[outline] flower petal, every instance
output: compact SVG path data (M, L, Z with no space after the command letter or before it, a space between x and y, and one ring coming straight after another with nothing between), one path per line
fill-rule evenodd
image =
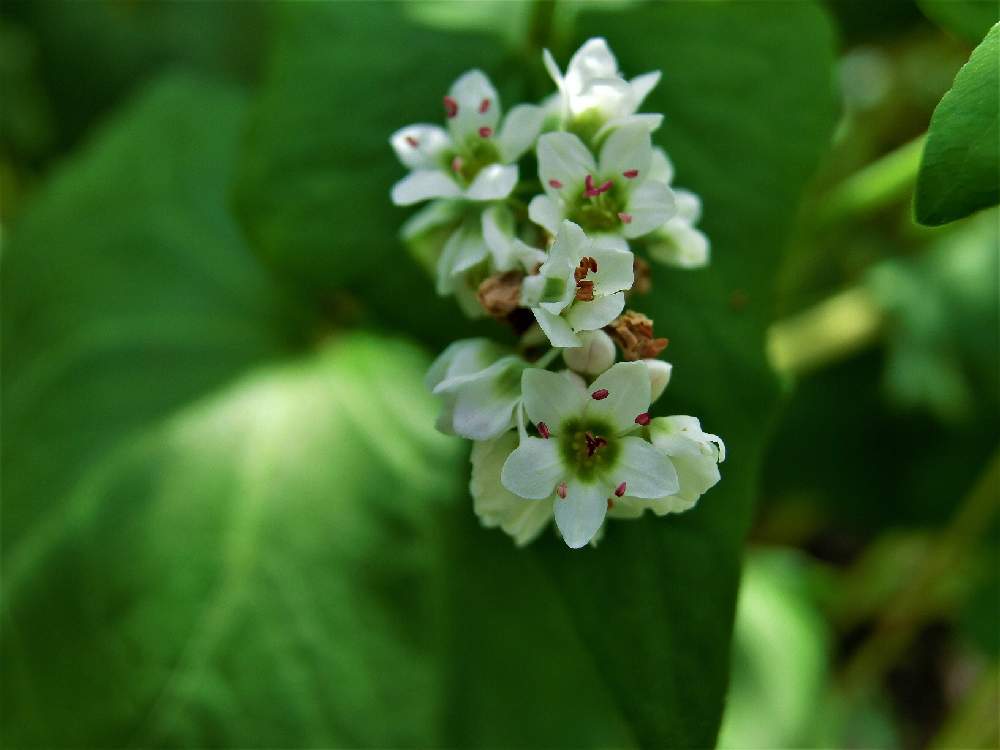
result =
M492 164L482 169L476 176L472 183L465 191L465 196L468 200L483 201L501 200L510 194L518 180L518 165L510 165Z
M538 368L528 368L521 374L521 391L526 414L533 423L544 422L554 436L558 434L563 423L567 420L580 415L586 402L586 395L581 393L576 389L568 386L566 376Z
M481 224L484 240L492 256L493 266L496 271L509 271L517 265L517 256L514 243L515 239L514 217L510 210L502 204L495 204L483 211Z
M598 271L588 277L594 282L594 290L596 295L608 295L631 288L634 281L634 257L631 251L599 246L595 246L590 252L590 256L594 258L598 265Z
M397 182L393 187L391 193L391 200L396 205L410 205L425 200L435 198L453 198L461 195L461 190L457 183L443 171L437 170L421 169L412 172Z
M674 193L676 205L676 217L693 224L699 220L701 215L701 201L698 195L687 190L681 189L674 189Z
M403 164L411 169L441 169L443 154L451 145L451 140L447 132L442 127L426 124L416 124L404 127L396 131L390 138L390 142L398 157Z
M449 345L432 364L425 377L425 386L433 392L439 384L456 377L464 377L484 370L496 361L502 354L500 346L485 338L475 338L456 341Z
M565 498L557 498L554 502L556 523L567 545L575 549L583 547L590 542L602 525L607 509L607 500L611 492L602 482L585 483L574 477L567 480L567 492Z
M531 437L522 438L518 447L512 452L503 465L500 476L502 485L519 497L527 499L542 500L553 495L556 485L562 478L565 472L559 452L557 441Z
M654 132L662 125L663 115L658 113L643 113L619 117L614 117L608 120L597 132L594 138L596 142L600 142L608 134L621 127L639 125L650 133Z
M447 295L455 290L457 277L486 258L489 252L477 222L465 221L448 239L438 260L437 269L436 291L440 295Z
M505 357L455 389L453 424L454 431L461 436L475 440L485 440L494 438L514 425L514 409L520 399L519 379L516 372L526 365L516 357Z
M515 162L533 145L539 134L545 115L544 108L535 105L523 104L513 108L505 118L497 138L497 144L500 150L501 157L505 163Z
M633 112L635 108L632 91L628 83L620 78L594 78L585 84L581 92L570 99L570 105L571 113L575 116L579 116L591 110L595 111L605 118L614 118Z
M658 498L675 494L679 488L678 476L671 459L648 442L638 437L632 436L621 438L621 449L614 466L607 471L606 478L615 485L621 482L626 482L626 492L629 496L641 498Z
M676 218L670 220L656 232L647 248L650 258L658 262L677 267L690 269L703 267L709 263L710 249L709 240L703 233L686 222Z
M592 79L606 79L619 77L618 64L605 39L598 37L590 39L581 46L570 60L565 77L565 84L568 92L572 95L579 94Z
M587 175L596 172L596 164L590 151L577 136L566 132L554 132L544 134L538 139L537 152L539 175L545 192L551 196L562 196L569 200L573 200L582 193Z
M555 235L563 218L563 213L560 203L547 195L537 195L530 202L528 208L528 214L531 221L547 230L551 234Z
M412 215L403 225L400 230L400 235L403 240L410 241L415 239L425 233L451 223L457 223L463 212L462 204L458 201L448 200L437 200L430 203Z
M661 77L661 71L654 71L634 77L630 82L636 107L640 106L643 101L658 83Z
M645 181L652 156L652 145L649 132L640 125L629 125L615 130L605 141L600 153L600 172L603 179L613 179L627 187L634 185L636 181L623 178L622 173L636 169L639 181Z
M608 391L608 396L601 400L592 399L587 402L586 411L588 416L601 417L612 424L619 434L635 427L635 417L642 413L647 412L650 404L650 382L646 367L642 362L618 362L595 380L591 387L591 392L604 389Z
M481 70L475 69L464 73L452 86L449 92L449 96L457 106L456 114L448 119L448 127L456 143L462 145L468 138L477 138L480 127L488 127L495 131L501 115L499 96L489 79ZM483 111L484 101L488 103Z
M574 331L588 331L600 329L607 325L617 317L622 312L625 303L623 291L608 295L598 296L591 302L580 301L574 302L565 313L565 318Z
M658 181L670 185L674 176L674 169L673 165L665 151L661 148L655 147L652 153L651 161L648 175L648 179Z
M630 239L642 236L661 226L672 217L675 211L675 203L672 191L665 183L650 180L646 180L632 191L629 197L626 212L632 217L630 223L623 225L623 234Z
M555 315L540 307L532 307L531 309L540 327L553 346L563 348L580 346L581 342L566 319L559 315Z

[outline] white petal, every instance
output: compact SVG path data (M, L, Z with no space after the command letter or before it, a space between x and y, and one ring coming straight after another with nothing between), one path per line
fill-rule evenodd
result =
M599 329L607 325L619 315L625 306L624 292L619 292L610 295L598 296L591 302L575 301L565 313L565 318L574 331L589 331Z
M547 195L537 195L530 202L528 208L528 214L531 221L547 230L551 234L556 234L563 217L560 203Z
M471 454L472 471L469 485L474 504L474 510L483 525L489 527L498 526L513 538L518 547L533 541L551 520L553 515L552 503L548 501L528 501L510 492L500 483L500 475L503 464L517 444L516 432L509 432L492 441L474 442Z
M657 401L664 391L670 380L672 373L672 364L658 359L643 359L642 362L646 365L650 380L651 394L651 402Z
M488 251L478 222L465 221L448 239L438 260L436 290L439 295L446 295L455 291L458 277L464 272L486 258Z
M481 201L499 200L507 197L516 185L518 178L518 165L509 165L493 164L483 168L476 176L472 183L465 192L465 197L470 200Z
M678 476L671 459L648 442L638 437L632 436L621 438L621 449L613 468L608 470L607 478L614 483L626 482L625 493L633 497L644 498L658 498L675 494L679 488Z
M575 116L583 115L592 109L605 118L616 118L630 114L635 108L632 91L627 82L619 78L596 78L587 82L580 93L570 98L570 105L571 113Z
M598 271L587 277L594 282L594 290L596 295L608 295L631 288L634 281L634 256L630 251L595 246L589 254L596 260Z
M495 131L501 115L499 96L488 78L481 70L472 70L462 75L452 86L448 94L457 104L457 115L448 119L449 129L456 143L460 146L469 138L476 138L481 127L488 127ZM480 111L484 101L489 102L485 112Z
M649 256L655 261L677 267L690 269L703 267L709 263L710 245L707 237L701 232L682 220L674 218L670 220L657 231L647 248Z
M615 345L610 336L601 330L593 330L579 333L578 335L582 342L582 347L564 349L562 353L567 366L578 372L590 375L597 375L605 371L616 361L616 350Z
M556 484L563 478L564 472L557 440L528 437L522 439L517 449L512 452L503 465L501 473L501 481L504 487L520 497L527 499L541 500L549 497L553 494Z
M431 365L425 377L425 385L432 391L440 384L451 378L465 376L485 370L502 355L501 347L486 338L475 338L455 341L444 350Z
M690 191L682 189L674 189L674 193L676 205L676 217L693 224L699 220L701 215L701 201L698 195Z
M448 200L437 200L432 202L412 215L403 225L400 230L400 235L403 240L410 241L429 231L457 221L462 214L463 208L461 202Z
M567 545L575 549L585 546L595 535L603 522L607 509L607 500L610 493L602 482L584 483L574 477L567 481L567 493L564 499L558 498L554 501L555 509L555 521Z
M636 107L638 107L658 83L661 77L661 71L655 71L634 77L630 82Z
M578 94L593 79L618 78L618 64L605 39L596 37L590 39L582 45L572 57L567 68L565 79L567 90L573 95Z
M534 105L523 104L515 107L508 113L497 137L497 141L503 161L509 163L517 161L534 143L540 132L545 115L544 108Z
M675 211L675 204L672 191L666 184L650 180L646 180L632 191L628 200L626 211L631 217L630 223L623 225L623 234L628 238L635 238L646 234L661 226L672 217Z
M587 175L596 172L596 164L590 151L577 136L566 132L554 132L544 134L538 139L537 152L539 174L544 190L551 196L560 195L571 201L582 193Z
M560 224L556 238L549 252L549 263L555 266L563 264L568 264L571 271L575 268L582 257L589 254L593 244L581 227L571 221L563 220Z
M663 115L656 113L645 113L641 114L636 114L620 117L614 117L608 120L597 132L594 139L597 143L609 133L621 127L625 127L637 125L641 126L649 133L655 132L662 125Z
M558 434L561 426L565 421L580 415L586 402L586 396L575 389L567 387L566 378L560 374L537 368L527 368L521 375L521 390L526 413L533 423L544 422L553 435Z
M630 186L646 179L652 155L652 145L649 132L638 124L616 129L607 139L601 149L600 158L600 173L604 179L613 179L620 184ZM639 176L632 180L622 177L623 173L630 170L636 170Z
M528 245L519 239L515 238L512 244L512 249L513 257L524 270L530 273L534 273L537 268L544 263L547 257L545 251Z
M517 358L508 357L496 363L479 375L455 389L453 428L456 433L464 437L475 440L491 439L514 426L514 409L520 399L517 371L524 366Z
M562 89L564 79L561 71L550 51L547 48L543 50L543 62L546 69L556 86Z
M635 427L635 417L648 411L650 403L650 383L645 364L638 362L621 362L614 365L595 380L590 389L591 393L601 390L608 390L608 396L601 400L591 398L587 403L586 412L589 417L601 417L611 424L619 434Z
M404 127L394 133L389 140L401 162L411 169L441 169L444 152L451 147L451 139L445 130L439 126L424 124L417 124Z
M656 147L653 149L648 178L649 179L665 183L669 186L673 179L674 175L674 168L672 163L666 153L662 148Z
M581 345L580 339L576 335L568 322L562 316L552 314L540 307L532 307L532 311L539 325L552 345L556 347L576 347Z
M508 271L515 267L517 263L514 242L514 217L510 210L502 204L496 204L487 208L482 215L482 231L485 242L492 256L494 271Z
M453 198L461 195L461 190L457 183L445 172L438 170L425 170L421 169L410 173L395 184L392 189L391 196L392 202L396 205L409 205L432 198Z

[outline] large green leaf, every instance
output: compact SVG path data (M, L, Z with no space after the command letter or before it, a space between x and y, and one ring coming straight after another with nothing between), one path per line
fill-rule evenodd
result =
M969 61L959 72L951 89L944 96L933 114L917 182L915 198L915 215L919 222L928 225L939 225L962 218L980 209L997 204L1000 199L1000 24L996 24L973 52Z

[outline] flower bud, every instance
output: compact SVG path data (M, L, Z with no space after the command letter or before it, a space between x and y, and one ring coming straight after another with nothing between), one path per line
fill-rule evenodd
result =
M568 367L578 372L589 375L597 375L608 369L615 361L616 355L615 346L611 338L601 330L583 331L577 334L583 343L581 347L563 349L563 358Z
M672 364L658 359L645 359L641 361L646 365L651 387L651 400L654 402L662 395L670 380L672 372Z

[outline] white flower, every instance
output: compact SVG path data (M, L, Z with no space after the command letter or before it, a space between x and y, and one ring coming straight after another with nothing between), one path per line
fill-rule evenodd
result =
M679 490L678 476L669 458L642 438L627 434L649 420L650 383L645 364L635 362L615 364L585 389L573 386L564 376L537 368L523 371L521 384L524 410L536 427L539 437L530 437L519 424L519 445L506 460L501 471L501 484L513 493L525 499L541 501L553 507L556 523L567 545L576 549L588 543L601 527L611 499L628 494L641 498L656 498L675 495Z
M697 195L689 191L672 187L676 204L676 214L653 232L649 238L647 252L652 259L670 265L686 268L697 268L705 266L709 262L710 244L708 238L695 227L701 215L701 201ZM663 150L655 147L650 169L652 179L659 180L670 186L673 180L674 172L673 166Z
M565 363L574 371L588 375L595 376L605 371L616 361L616 349L613 341L603 330L595 330L579 333L578 337L582 342L580 347L563 349L562 353Z
M572 57L564 77L548 49L543 54L546 68L559 89L560 113L565 126L576 131L591 134L598 140L610 128L628 124L638 124L648 132L658 129L663 119L661 114L635 114L642 102L660 79L660 72L649 72L626 82L619 71L617 61L603 38L591 38Z
M651 401L656 402L665 390L672 376L672 364L658 359L642 359L641 362L646 365L650 380L651 386Z
M509 431L494 440L475 442L471 452L472 471L469 488L474 501L474 510L485 527L498 526L513 538L517 546L523 546L534 540L553 518L552 504L528 501L512 493L501 484L500 477L503 464L517 446L518 438L514 431Z
M432 198L459 198L471 201L501 200L508 196L518 180L517 160L534 142L541 128L544 112L539 106L521 104L510 111L500 127L501 115L499 96L489 80L480 70L473 70L458 78L444 99L448 130L435 125L420 124L404 127L391 136L390 142L401 162L413 171L392 187L392 201L398 205L408 205Z
M686 511L694 506L702 494L719 482L721 477L718 466L725 458L725 447L723 441L716 435L704 433L697 418L680 415L653 419L649 424L649 433L653 446L671 461L677 472L679 487L675 492L653 499L633 497L629 492L612 508L611 515L617 518L630 518L640 516L648 507L658 516Z
M433 363L425 378L426 384L433 394L443 397L444 407L437 423L438 429L447 434L457 434L473 440L489 440L510 429L514 423L514 411L521 399L521 372L529 364L517 356L507 353L504 348L486 339L468 339L452 343Z
M632 253L621 247L599 246L572 222L563 221L546 260L536 275L526 277L522 284L522 304L530 308L543 331L555 347L579 347L583 343L576 332L596 330L608 324L620 314L624 306L624 290L631 288L634 278ZM604 238L603 243L611 242L613 238Z
M545 194L537 196L529 204L529 218L554 235L561 220L569 219L593 235L613 234L631 238L641 237L664 225L676 212L674 196L667 183L651 173L653 151L648 132L635 124L617 129L608 137L601 148L599 163L580 139L571 133L559 132L545 134L539 138L537 149L540 177Z

